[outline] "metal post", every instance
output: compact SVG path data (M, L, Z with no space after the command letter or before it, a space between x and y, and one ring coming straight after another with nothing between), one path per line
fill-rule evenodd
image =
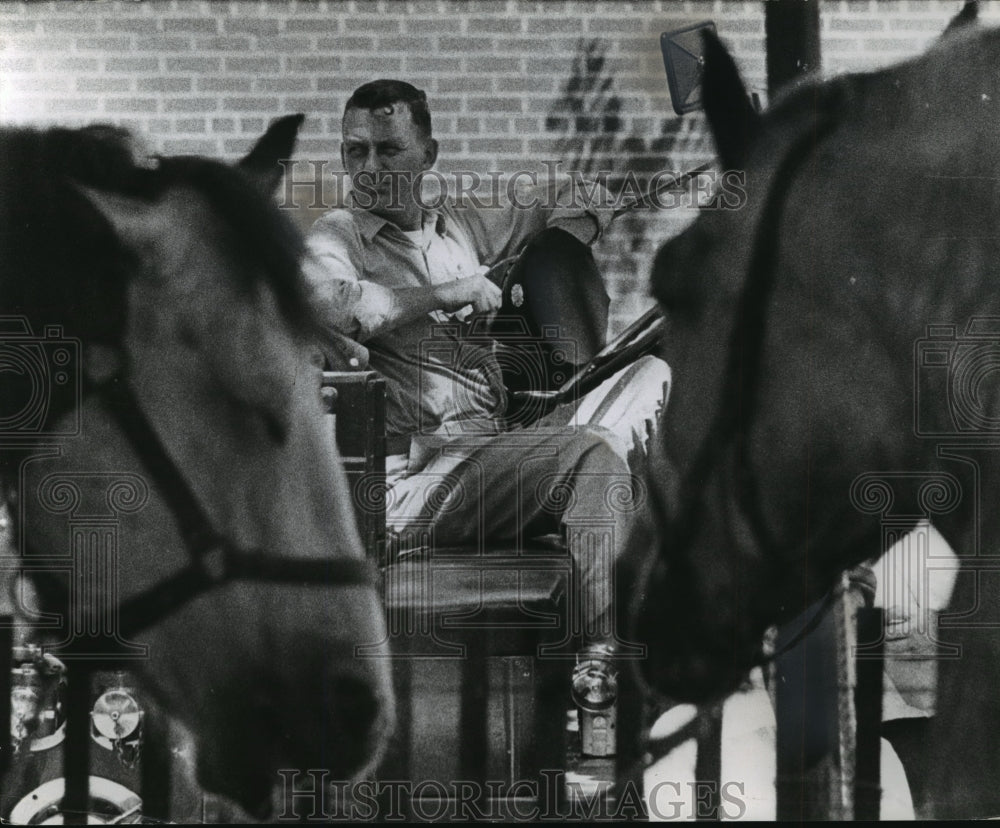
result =
M90 665L83 660L74 664L68 672L67 708L66 715L66 736L64 744L64 765L65 791L62 806L65 824L87 824L87 816L89 809L89 772L90 720L91 701L90 696Z
M863 653L857 654L855 697L856 719L855 800L855 820L877 821L880 815L881 793L880 767L881 763L881 729L884 662L882 644L885 626L882 608L862 607L857 611L857 641L859 645L867 644Z
M780 87L807 73L819 70L821 62L820 43L819 6L817 0L766 0L765 5L766 57L769 95L773 95Z
M846 819L838 761L838 717L837 624L831 608L840 599L830 598L814 605L779 631L776 646L779 653L775 665L775 708L777 728L776 789L778 821L796 821Z
M9 615L0 615L0 725L3 729L3 734L0 738L0 777L9 769L12 755L11 732L10 727L11 713L13 630L13 617Z
M171 755L169 736L169 724L163 713L146 705L143 720L140 789L140 794L143 804L143 815L158 820L168 820L170 815L171 789L170 763Z
M482 809L488 806L486 791L489 774L489 741L488 718L489 665L479 643L472 639L462 662L460 672L460 732L462 736L459 747L459 771L463 780L471 780L480 786L476 805Z
M643 748L644 740L651 726L653 717L648 700L642 692L638 676L639 664L633 660L624 660L618 676L618 723L615 786L616 801L620 803L629 790L643 791L645 767L653 761L653 757L645 754ZM632 821L647 821L648 815L630 812L626 815L621 808L616 808L616 819Z
M720 817L720 794L722 783L722 727L723 705L720 703L700 711L700 725L697 746L695 781L696 786L694 804L696 821L718 821ZM703 793L707 795L705 801L701 798Z

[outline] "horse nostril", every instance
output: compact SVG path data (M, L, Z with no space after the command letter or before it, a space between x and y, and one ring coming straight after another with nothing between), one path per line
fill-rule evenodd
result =
M385 731L383 723L386 718L384 703L370 683L360 678L335 674L330 670L308 677L305 683L317 691L315 695L308 691L302 694L304 703L284 710L279 732L275 734L275 750L270 753L274 768L294 768L304 771L324 770L330 774L332 780L347 782L358 777L381 756Z

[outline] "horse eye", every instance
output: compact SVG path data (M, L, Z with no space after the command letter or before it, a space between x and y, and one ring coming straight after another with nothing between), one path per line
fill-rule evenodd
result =
M705 286L702 273L697 269L681 269L676 266L677 262L693 260L691 245L684 246L691 236L687 233L660 248L654 260L652 278L653 294L666 312L677 317L696 320L700 317L705 298Z
M278 445L284 445L287 439L287 425L280 418L269 412L264 412L263 417L265 430L269 438Z
M683 281L679 279L671 279L670 281L660 285L656 293L656 297L665 310L672 313L684 313L693 309L697 304L696 288L688 281ZM685 278L690 279L692 274L688 274Z

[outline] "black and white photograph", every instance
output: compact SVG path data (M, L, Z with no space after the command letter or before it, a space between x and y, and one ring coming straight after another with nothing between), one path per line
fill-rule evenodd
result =
M768 821L998 819L1000 811L1000 0L0 0L0 723L0 824Z

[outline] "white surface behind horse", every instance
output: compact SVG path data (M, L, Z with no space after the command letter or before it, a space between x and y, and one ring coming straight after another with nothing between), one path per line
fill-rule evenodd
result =
M887 660L883 698L883 720L927 716L933 713L936 684L934 653L928 650L934 639L933 617L948 605L958 564L953 550L935 529L925 522L890 547L874 567L877 578L875 605L887 610ZM759 668L751 673L751 687L729 697L723 707L722 760L720 817L724 820L776 820L776 723L773 705ZM697 814L696 742L689 739L645 771L644 788L651 821L690 820ZM888 740L882 739L881 770L882 794L880 816L883 820L914 819L914 806L903 766ZM662 715L650 731L651 739L664 738L686 726L698 712L694 705L679 704ZM908 686L897 687L894 667L904 669Z

